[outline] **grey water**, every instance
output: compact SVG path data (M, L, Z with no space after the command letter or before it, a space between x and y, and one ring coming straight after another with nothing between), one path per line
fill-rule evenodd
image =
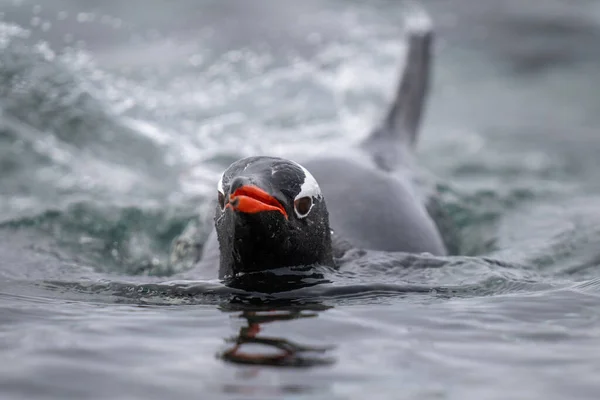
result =
M434 79L416 158L438 203L437 216L452 255L444 258L355 252L351 269L323 272L320 284L274 293L228 287L214 277L201 276L193 267L195 245L209 233L216 178L231 161L247 155L327 152L352 147L377 122L391 98L404 55L403 29L409 6L392 0L225 1L0 1L0 399L163 399L170 398L235 399L299 398L318 399L597 399L600 367L600 97L600 2L595 0L484 0L423 0L436 28Z

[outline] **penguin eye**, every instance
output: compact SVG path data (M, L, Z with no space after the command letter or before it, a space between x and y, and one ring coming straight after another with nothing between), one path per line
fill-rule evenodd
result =
M313 205L313 201L312 197L307 196L295 200L294 202L294 206L295 212L298 217L299 218L303 218L307 216L311 209Z
M225 196L222 192L218 191L218 203L222 211L225 207Z

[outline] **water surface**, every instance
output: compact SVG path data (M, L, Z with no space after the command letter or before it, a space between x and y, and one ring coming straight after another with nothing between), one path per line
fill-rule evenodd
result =
M597 1L542 0L525 4L520 1L424 0L437 28L435 79L418 150L419 163L439 201L445 237L455 255L446 258L354 252L349 267L339 272L319 270L321 284L271 294L225 286L215 278L200 277L184 251L173 257L175 244L204 239L209 229L216 176L233 160L251 154L319 153L354 145L377 121L390 98L403 55L402 28L407 9L399 2L318 1L290 2L252 1L104 2L55 0L45 2L1 1L0 34L0 393L9 399L80 398L154 398L467 399L595 398L599 388L600 296L600 209L598 117L600 5Z

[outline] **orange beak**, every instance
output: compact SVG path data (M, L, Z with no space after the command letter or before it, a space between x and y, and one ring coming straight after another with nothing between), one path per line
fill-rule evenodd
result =
M247 185L239 188L233 193L230 196L230 200L226 207L244 213L250 214L268 211L277 211L284 215L287 220L288 217L287 212L281 203L276 199L263 190L255 186Z

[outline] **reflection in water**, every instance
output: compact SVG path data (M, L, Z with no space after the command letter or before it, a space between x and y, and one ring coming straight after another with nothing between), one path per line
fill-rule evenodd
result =
M238 364L263 365L290 367L309 367L332 364L336 361L327 355L328 351L332 350L335 346L310 346L299 344L284 338L259 336L263 324L275 322L289 321L304 318L315 318L319 315L316 311L321 311L331 307L319 304L312 304L305 306L289 306L282 308L271 309L257 307L242 310L238 317L246 319L248 324L240 328L239 335L225 340L234 344L218 356L225 361ZM256 350L252 352L242 350L250 345L259 345L267 350ZM231 311L230 304L225 311Z
M332 282L324 276L333 270L330 267L318 265L312 265L310 266L293 266L261 271L257 271L246 273L242 273L225 279L224 282L228 287L236 289L267 294L282 293Z

